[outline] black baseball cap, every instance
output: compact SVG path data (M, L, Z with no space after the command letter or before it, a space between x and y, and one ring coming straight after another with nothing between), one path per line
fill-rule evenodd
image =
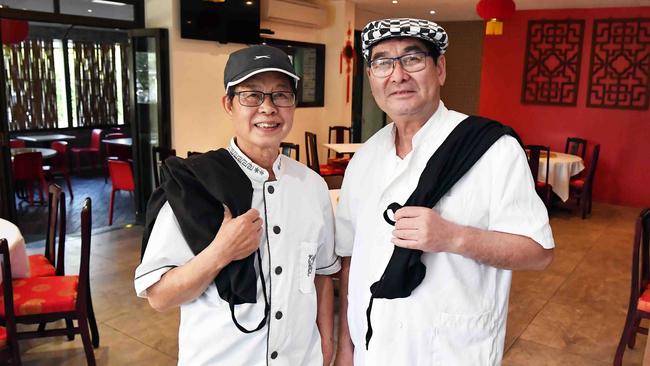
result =
M300 78L295 74L294 68L288 55L280 49L266 45L255 45L233 52L229 57L224 70L224 86L227 93L230 88L259 73L273 71L282 73L294 79L296 86Z

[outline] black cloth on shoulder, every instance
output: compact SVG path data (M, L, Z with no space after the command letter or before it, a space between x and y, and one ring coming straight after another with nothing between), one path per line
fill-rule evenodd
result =
M456 127L431 157L421 175L416 189L402 206L394 201L384 212L384 218L391 226L396 223L389 217L389 210L394 214L399 208L406 206L417 206L433 208L438 202L464 175L501 136L508 135L515 137L521 145L521 141L513 129L498 122L477 116L469 116ZM420 260L423 253L421 250L408 249L395 246L392 255L386 268L379 281L372 284L370 288L371 296L366 313L367 319L366 348L367 350L373 332L370 319L373 300L377 298L390 299L409 297L412 292L423 280L426 272L426 267Z
M224 218L224 204L228 207L234 218L246 212L251 208L253 189L249 179L225 148L184 159L173 156L166 159L162 165L161 184L152 194L147 206L141 256L143 256L157 216L165 202L169 202L185 239L193 253L197 255L211 243L220 228ZM229 303L233 322L242 332L249 333L261 329L266 322L270 308L267 297L259 250L242 260L233 261L220 271L215 280L220 297ZM247 330L238 323L234 314L234 306L245 303L256 303L257 291L257 277L255 267L255 256L257 257L265 303L264 318L255 330Z

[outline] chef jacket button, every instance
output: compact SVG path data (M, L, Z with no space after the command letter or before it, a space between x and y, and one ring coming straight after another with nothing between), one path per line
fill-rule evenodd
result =
M273 231L275 234L279 234L281 231L280 227L279 226L275 226L273 227Z
M275 315L275 317L278 321L279 320L283 317L283 313L281 311L277 311Z
M274 188L271 184L270 186L268 186L267 190L269 194L273 194L274 192Z
M282 273L282 268L281 266L277 266L275 269L275 274L278 275Z
M271 354L271 359L276 359L278 355L279 354L275 351L274 350Z

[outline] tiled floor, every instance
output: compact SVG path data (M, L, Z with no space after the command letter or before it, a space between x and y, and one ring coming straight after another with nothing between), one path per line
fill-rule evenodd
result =
M594 204L594 215L586 221L566 213L554 213L551 221L557 246L555 260L546 272L518 272L514 274L510 305L504 364L509 366L560 365L610 365L622 330L628 300L630 257L634 222L639 209L600 204ZM100 325L101 347L95 351L99 365L172 365L176 363L178 311L160 314L149 308L147 302L135 297L132 285L133 271L139 260L141 227L134 227L95 233L92 244L91 277L93 301ZM25 365L84 365L84 357L80 339L69 342L63 337L20 342L23 360ZM637 349L625 351L624 365L641 365L646 336L638 336ZM68 272L73 271L78 261L78 237L72 235L68 240L66 263Z

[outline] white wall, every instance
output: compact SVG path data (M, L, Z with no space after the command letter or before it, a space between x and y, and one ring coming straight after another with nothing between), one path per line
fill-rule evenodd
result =
M222 44L215 42L181 39L180 35L179 0L145 0L146 27L150 28L169 28L170 48L170 73L172 125L172 145L182 157L188 150L206 151L227 145L234 132L231 122L221 105L221 98L224 94L223 79L223 71L229 53L246 46L242 44ZM265 21L260 26L275 31L273 38L314 43L326 44L325 86L325 106L318 108L296 108L293 130L286 140L301 145L301 160L305 163L304 131L317 132L319 143L327 142L328 125L350 125L351 117L351 103L345 102L345 73L339 75L339 55L345 44L348 22L354 30L354 4L346 0L319 1L328 11L328 21L325 27L320 29L295 26ZM319 155L322 162L326 154L325 148L319 148Z

